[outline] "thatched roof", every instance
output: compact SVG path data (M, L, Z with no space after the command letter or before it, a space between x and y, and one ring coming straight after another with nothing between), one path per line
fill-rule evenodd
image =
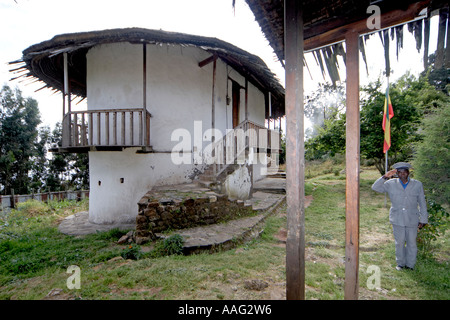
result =
M19 77L27 77L36 79L45 83L44 87L62 91L64 86L63 57L64 52L68 53L70 84L71 93L81 97L86 97L86 54L90 48L100 44L123 42L127 42L135 44L170 44L186 46L195 46L216 55L243 75L252 83L263 91L272 93L272 108L275 117L284 115L284 89L275 75L260 58L241 49L231 44L215 38L198 36L159 30L153 30L138 28L127 28L123 29L116 29L58 35L51 39L31 46L23 51L23 58L10 64L22 64L12 71L22 73Z
M336 82L337 64L336 56L341 54L345 58L345 51L341 43L344 39L346 31L357 27L360 35L367 35L360 39L360 49L365 61L364 42L368 34L378 30L371 30L366 27L366 22L372 13L367 11L370 5L379 6L382 17L381 22L381 29L389 29L391 38L397 40L397 54L402 45L402 24L408 23L408 31L414 34L419 49L422 42L422 20L414 21L425 8L427 13L423 19L425 53L428 54L428 42L429 32L427 33L428 18L439 9L440 20L448 21L449 0L321 0L302 0L302 7L304 31L304 45L306 51L312 51L323 72L326 68L332 81ZM246 0L257 21L279 60L284 65L284 0ZM388 31L379 31L384 47L388 36ZM442 51L445 37L440 36ZM389 61L387 56L386 66L389 67ZM427 62L428 55L424 60L425 66ZM445 28L439 32L445 34ZM441 22L445 26L446 22Z

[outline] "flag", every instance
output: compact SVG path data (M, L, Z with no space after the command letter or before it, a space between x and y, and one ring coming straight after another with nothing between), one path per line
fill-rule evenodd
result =
M391 144L391 135L390 124L390 120L394 115L393 109L389 94L389 86L386 90L386 96L385 98L384 109L382 126L384 133L384 140L383 153L386 153L389 148L390 148Z

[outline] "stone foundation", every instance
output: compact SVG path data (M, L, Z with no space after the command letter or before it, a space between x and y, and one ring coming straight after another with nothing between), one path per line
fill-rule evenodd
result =
M156 190L148 192L138 203L139 211L136 221L136 242L141 244L156 238L155 234L168 230L189 228L222 222L241 217L247 216L255 212L250 205L246 205L243 200L230 200L226 195L218 194L206 188L201 189L183 190L176 189Z

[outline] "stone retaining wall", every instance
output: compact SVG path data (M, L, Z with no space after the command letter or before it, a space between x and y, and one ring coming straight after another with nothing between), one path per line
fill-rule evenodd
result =
M181 229L212 224L250 215L254 212L251 205L247 205L241 200L229 200L227 196L208 191L200 191L186 192L174 190L166 190L162 191L150 191L138 202L139 212L136 218L136 242L141 244L156 238L155 233L159 233L169 229Z

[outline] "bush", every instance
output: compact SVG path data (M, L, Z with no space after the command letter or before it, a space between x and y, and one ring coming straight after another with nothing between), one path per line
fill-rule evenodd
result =
M427 202L428 216L428 224L426 225L418 232L417 241L422 254L427 255L432 255L433 250L432 243L434 241L436 241L439 236L444 234L448 226L448 221L449 213L439 204L432 200Z
M184 241L181 235L177 234L175 234L163 240L163 241L158 243L155 248L151 254L152 257L156 257L172 255L178 255L183 253L183 247Z
M165 239L164 238L163 247L165 251L168 255L176 254L180 254L182 253L184 240L183 239L179 234L175 234Z
M19 211L27 215L28 216L35 216L48 213L50 212L50 211L49 207L44 203L33 199L32 200L28 200L17 204L17 211Z
M140 246L139 245L131 244L124 248L123 249L121 253L122 258L127 259L135 260L139 260L140 259L142 255L142 251Z

